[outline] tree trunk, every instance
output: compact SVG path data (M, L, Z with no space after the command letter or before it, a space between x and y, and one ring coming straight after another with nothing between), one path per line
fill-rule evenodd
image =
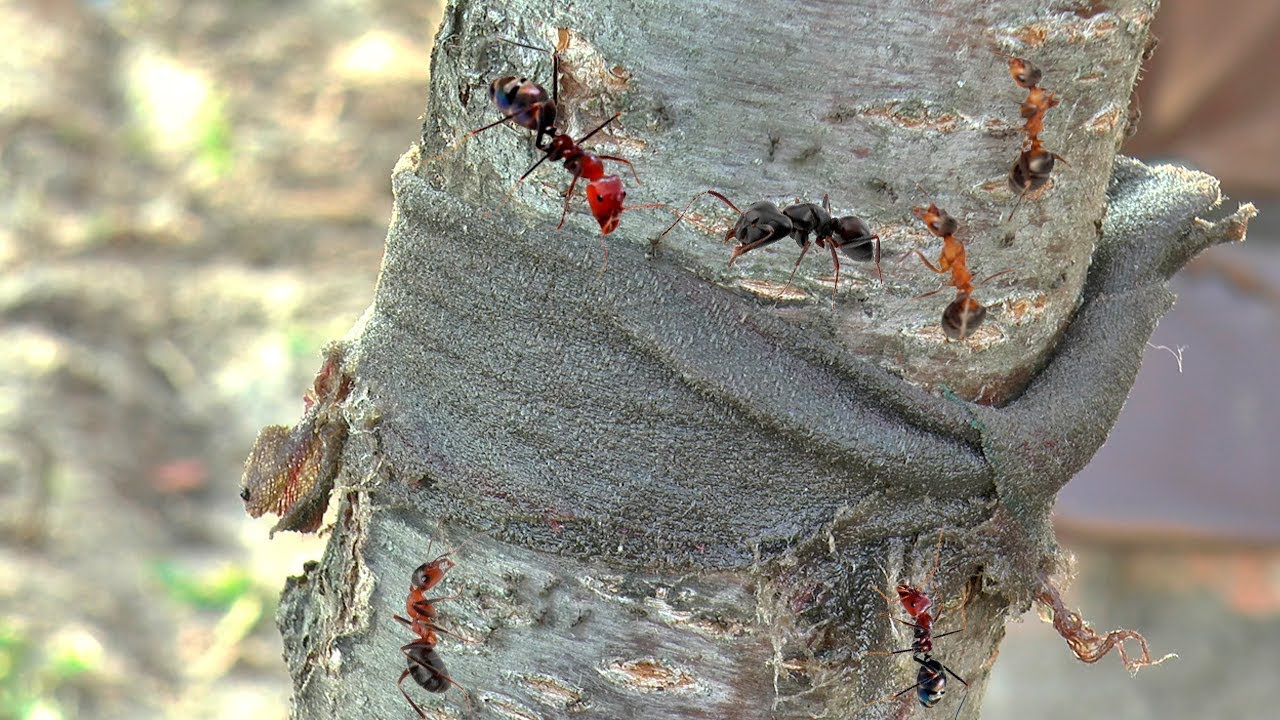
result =
M317 382L318 403L295 432L307 461L338 487L343 502L323 561L287 587L279 617L295 684L294 717L413 717L394 686L411 634L393 619L432 538L459 563L439 587L441 624L474 643L443 636L437 649L461 687L432 697L408 679L404 688L435 717L769 718L870 717L909 712L915 694L868 706L916 681L909 655L867 655L910 645L910 633L884 617L892 608L872 589L926 580L942 530L941 558L927 590L947 606L938 629L966 628L939 642L934 654L970 683L961 717L976 717L1005 621L1026 608L1057 559L1047 516L1056 492L1102 444L1127 394L1151 329L1172 301L1165 280L1208 244L1242 239L1250 206L1215 224L1197 219L1221 200L1212 177L1114 158L1155 2L1131 0L1069 12L1007 1L952 3L926 17L914 3L784 5L599 1L553 9L454 2L438 35L423 141L402 158L393 175L396 200L376 302ZM619 110L623 126L592 138L588 148L633 159L642 180L630 202L682 202L699 190L716 187L739 203L830 194L836 209L864 216L886 242L885 283L848 262L834 303L821 261L802 267L804 300L780 302L756 292L785 281L795 257L778 243L725 268L728 251L715 236L683 227L654 242L669 216L626 211L604 259L594 222L575 210L563 231L554 230L567 173L541 169L498 210L509 185L529 164L529 133L496 128L437 158L459 134L497 118L484 99L488 79L508 74L548 79L549 58L493 38L552 45L558 26L573 30L562 63L561 126L575 136ZM971 261L987 272L1013 267L1003 285L978 290L993 312L980 335L949 343L936 328L943 301L913 298L939 281L907 253L926 236L910 209L932 198L958 218ZM1031 57L1064 103L1047 116L1045 142L1072 163L1006 223L1014 198L1004 179L1020 148L1019 90L1001 54ZM724 224L725 212L701 206L707 224Z

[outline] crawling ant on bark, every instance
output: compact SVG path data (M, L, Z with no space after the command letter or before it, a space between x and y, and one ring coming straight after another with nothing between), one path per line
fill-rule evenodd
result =
M503 115L500 119L466 134L459 140L458 144L493 127L511 122L535 132L534 145L543 155L516 182L503 200L503 205L529 175L546 161L561 162L573 178L565 199L558 229L563 227L568 208L578 181L585 178L587 199L592 214L600 226L602 238L617 229L622 211L667 206L659 203L625 207L626 191L618 174L605 174L604 160L625 163L639 184L632 162L620 157L593 153L582 148L581 144L618 119L622 113L615 114L576 140L557 126L560 53L568 48L568 33L561 33L561 41L553 51L509 40L504 41L515 46L550 53L552 57L553 88L550 94L541 85L524 77L508 76L492 80L488 91L490 100ZM602 241L607 265L607 250Z
M394 619L411 630L418 638L400 648L408 661L408 667L397 680L397 687L420 718L427 718L426 713L407 693L401 685L408 676L428 692L439 693L447 691L450 685L464 689L450 677L443 660L435 649L439 639L438 634L448 635L464 642L469 641L437 625L436 602L457 598L452 596L428 597L427 593L442 581L446 573L457 564L449 557L451 550L420 566L413 572L405 606L407 618L395 614ZM430 542L426 554L430 555Z
M724 203L738 215L735 225L725 234L725 240L737 239L728 264L732 266L738 257L754 249L768 245L789 236L793 238L801 250L783 292L789 287L804 256L814 244L829 251L834 270L833 298L838 288L840 265L837 249L851 259L859 261L874 260L879 278L883 282L880 266L880 239L861 218L854 216L833 217L828 196L824 194L822 205L806 202L798 202L781 209L770 201L757 201L742 211L724 195L714 190L706 190L693 197L671 225L659 236L658 241L675 227L695 201L704 195L711 195Z
M956 288L957 296L944 310L941 322L944 332L949 339L962 340L971 335L982 323L987 313L986 307L972 296L975 287L966 260L966 252L963 245L954 235L958 227L958 221L932 203L928 208L916 207L912 212L925 223L930 233L942 239L944 244L935 266L919 249L913 249L929 269L936 273L951 273L950 285ZM984 278L977 286L981 285L993 278L1011 271L1006 269ZM922 298L938 293L940 289L918 296Z
M888 616L913 628L913 639L911 647L893 651L872 651L868 653L894 655L906 652L912 652L912 660L920 665L916 683L894 694L870 704L893 700L913 690L917 690L917 698L924 707L929 708L937 704L945 693L948 673L967 688L969 683L932 655L934 640L963 631L964 627L936 635L933 634L934 618L931 612L932 602L922 588L927 587L938 567L941 549L942 534L940 530L934 563L924 581L918 587L904 582L896 586L897 600L912 620L908 621L897 617ZM891 605L895 601L872 583L872 588ZM964 702L963 698L956 712L957 718Z
M1026 194L1042 188L1049 180L1056 161L1066 162L1065 158L1055 153L1045 150L1039 136L1043 130L1045 113L1060 103L1053 93L1039 86L1043 74L1041 70L1029 61L1021 58L1012 57L1008 59L1010 73L1016 83L1028 91L1028 97L1021 103L1020 114L1025 120L1024 131L1026 136L1020 156L1011 168L1008 178L1009 185L1019 196L1018 205ZM1017 211L1017 204L1009 218Z

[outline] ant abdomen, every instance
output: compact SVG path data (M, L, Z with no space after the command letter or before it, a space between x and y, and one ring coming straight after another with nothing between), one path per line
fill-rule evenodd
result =
M543 87L523 77L507 76L492 81L489 88L490 100L502 114L509 115L511 120L523 127L536 131L554 126L557 114L557 107Z
M945 334L950 340L962 340L972 335L981 324L987 313L987 308L970 296L961 294L944 309L941 324Z
M846 216L833 219L832 234L837 246L845 256L857 261L878 261L878 236L873 233L869 225L859 217L853 216Z
M429 692L442 693L448 689L451 683L444 661L434 649L420 646L410 648L406 653L410 661L408 669L411 677L418 685Z
M1056 162L1057 156L1050 152L1042 150L1023 152L1012 168L1008 177L1009 185L1013 191L1022 194L1037 190L1045 185L1049 181Z

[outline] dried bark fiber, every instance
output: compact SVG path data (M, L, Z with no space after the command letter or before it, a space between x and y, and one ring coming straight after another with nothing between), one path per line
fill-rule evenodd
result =
M1027 607L1056 549L1046 518L1056 492L1099 448L1124 402L1152 328L1173 301L1165 281L1195 254L1211 244L1243 239L1251 205L1216 223L1199 219L1222 200L1215 179L1174 167L1151 168L1067 144L1079 186L1095 178L1098 208L1064 182L1043 201L1044 213L1080 210L1090 229L1063 242L1094 264L1062 297L1061 328L1044 333L1045 345L1020 344L1019 377L1001 407L974 404L942 386L930 393L860 354L893 345L883 327L895 313L876 313L881 338L855 349L823 316L849 313L844 301L791 312L732 289L723 272L724 248L698 239L655 252L635 235L610 236L610 265L599 283L600 247L584 223L556 233L554 197L528 222L492 209L502 181L520 162L487 151L501 140L481 136L467 145L465 165L424 161L417 147L402 158L393 175L396 202L375 303L352 335L344 361L356 384L343 406L349 428L338 485L343 502L324 560L286 588L279 618L296 687L294 717L409 717L410 711L393 686L406 661L396 649L411 638L392 618L433 533L437 549L466 542L441 590L461 598L439 603L443 625L478 642L440 641L452 677L470 690L423 698L439 717L765 718L878 717L909 712L914 698L863 707L914 682L909 660L863 653L908 646L910 637L882 616L886 602L869 588L925 579L940 528L945 528L942 562L929 589L935 600L952 603L938 630L952 629L959 598L967 597L965 633L941 640L934 653L972 684L962 717L975 717L1006 618ZM607 1L561 23L599 30L600 43L627 51L632 78L663 77L658 65L640 67L640 53L701 62L689 45L674 55L684 21L663 41L652 36L658 10L637 8L627 16L655 42L643 47L606 18L623 16ZM676 120L644 131L649 143L704 149L656 188L668 190L701 167L712 185L744 180L751 154L730 146L709 166L711 127ZM433 102L440 103L467 38L503 26L504 18L463 5L445 18L433 78ZM763 75L770 87L731 94L768 104L816 93L781 76ZM938 166L981 156L968 148L949 154L959 132L938 139L929 174L895 171L894 179L947 177ZM971 370L1001 368L1000 349L969 352L942 345L932 351ZM641 166L650 177L686 163L658 152ZM793 162L778 177L808 173L821 188L832 171ZM802 22L816 33L834 8L819 4ZM816 57L807 45L785 44L786 64ZM990 171L1003 174L1016 153L1007 153ZM434 103L428 126L450 112ZM922 379L891 357L895 371Z

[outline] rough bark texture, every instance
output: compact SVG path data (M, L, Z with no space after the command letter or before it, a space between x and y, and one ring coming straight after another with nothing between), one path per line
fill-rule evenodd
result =
M1112 158L1152 6L1119 2L1108 10L1071 13L996 3L954 4L939 16L814 2L801 14L759 6L598 2L539 16L521 4L503 13L461 3L447 15L438 40L430 111L424 145L405 154L393 175L396 203L376 302L353 333L343 360L356 385L341 407L350 426L338 482L343 502L324 560L287 588L279 616L296 687L295 717L409 717L412 713L392 685L406 665L398 648L411 638L393 619L433 533L437 549L466 542L441 589L442 624L476 643L443 638L439 651L466 690L423 699L437 717L770 718L898 716L912 711L913 697L866 706L915 682L908 657L864 654L908 646L911 635L885 618L886 602L870 588L925 580L941 528L944 550L929 595L951 604L938 629L948 630L964 597L967 631L940 641L935 654L971 683L961 717L975 717L1006 618L1028 607L1040 573L1056 563L1047 514L1057 491L1098 449L1123 404L1151 329L1173 300L1165 281L1194 254L1214 243L1242 239L1250 207L1214 224L1198 218L1221 201L1216 181L1201 174ZM917 180L968 227L972 255L988 268L1017 267L1016 280L993 297L1037 297L1035 317L1018 324L995 317L996 337L960 345L923 330L941 312L909 298L937 281L888 260L888 286L853 282L833 306L818 283L805 301L780 308L742 289L745 278L783 278L794 257L780 252L726 272L726 248L706 236L683 231L650 248L661 221L626 213L599 283L600 246L589 218L553 230L559 199L526 187L502 212L491 212L510 178L525 169L519 134L492 130L443 160L424 162L462 128L481 125L484 80L545 59L484 37L545 38L554 26L572 27L607 62L632 73L619 94L596 96L587 59L567 63L562 103L585 106L583 125L620 107L628 128L612 138L649 181L632 201L676 200L711 185L744 199L827 192L880 227L893 255L905 254ZM1028 201L1007 248L995 241L997 218L1012 205L1002 177L1016 155L1016 93L998 52L1034 55L1065 102L1048 124L1072 166L1042 201ZM546 171L545 183L565 188L565 173ZM978 396L1006 400L999 407L968 402Z

